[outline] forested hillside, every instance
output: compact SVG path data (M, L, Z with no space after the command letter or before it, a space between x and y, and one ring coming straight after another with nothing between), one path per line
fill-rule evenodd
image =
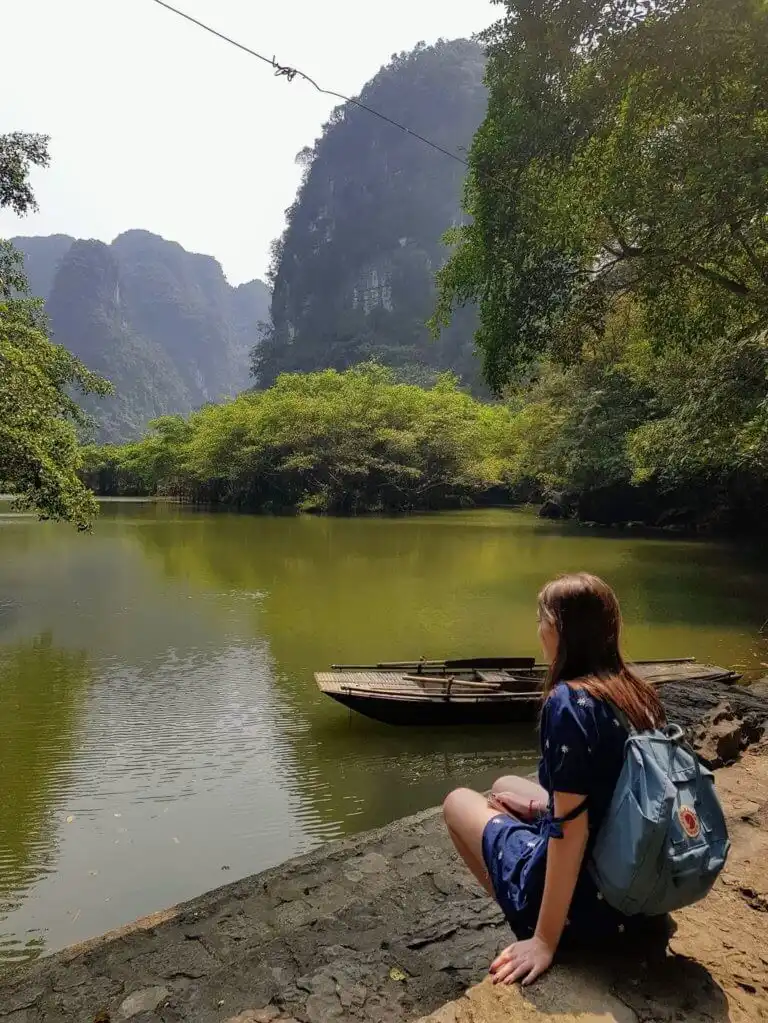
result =
M88 451L88 479L109 492L164 492L264 509L347 511L443 506L500 495L543 501L548 512L607 524L632 521L669 527L764 531L768 478L768 7L750 0L623 0L503 0L503 17L485 33L486 52L472 41L444 42L395 57L362 92L361 101L434 141L443 154L351 102L336 110L315 147L300 154L306 171L272 264L272 317L251 357L258 393L192 415L161 418L138 444ZM108 246L78 242L69 248L54 273L49 302L56 338L118 385L105 435L116 438L162 411L191 408L224 393L243 357L264 287L227 288L217 264L137 231ZM55 254L29 249L31 274L41 287L51 278ZM499 404L461 403L462 384L480 389L482 379ZM457 427L462 415L478 427L472 438ZM450 156L466 144L468 167ZM437 377L447 367L461 380Z
M12 244L23 253L31 292L44 298L53 337L93 370L113 382L114 395L88 398L85 404L98 423L98 440L117 441L140 435L149 420L160 415L189 412L205 403L236 394L249 385L249 353L257 337L257 324L268 317L269 290L260 280L235 288L228 284L217 261L209 256L194 254L147 231L122 233L110 246L98 241L79 241L60 235L43 238L15 238Z
M254 355L256 382L267 387L281 371L311 371L326 367L342 369L371 358L395 368L402 378L419 382L432 381L440 370L451 369L472 385L480 381L473 349L474 311L464 309L436 344L425 326L434 308L434 275L449 253L442 241L445 230L461 222L461 196L466 167L350 103L336 109L316 145L298 155L306 170L296 202L287 212L287 229L274 251L272 325ZM473 41L456 40L398 55L363 88L360 100L463 158L486 109L487 95L483 80L485 64L483 49Z
M481 320L477 338L488 383L515 403L517 475L554 499L553 511L606 522L636 519L682 525L765 528L768 468L768 6L747 0L660 0L639 5L631 0L606 5L598 0L505 0L505 17L487 33L489 108L471 149L465 209L469 220L456 232L457 248L442 272L438 322L450 322L451 310L477 301Z

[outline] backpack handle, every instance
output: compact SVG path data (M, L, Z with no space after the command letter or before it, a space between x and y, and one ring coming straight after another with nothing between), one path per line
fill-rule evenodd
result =
M684 729L678 724L667 724L662 731L665 737L670 742L678 745L683 749L691 756L696 774L696 784L694 792L694 806L698 808L701 802L701 762L699 757L693 748L685 739Z

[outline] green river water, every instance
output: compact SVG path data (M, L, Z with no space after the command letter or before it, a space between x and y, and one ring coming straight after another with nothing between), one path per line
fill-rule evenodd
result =
M760 630L768 615L768 572L756 553L719 544L602 533L541 521L526 511L494 510L389 519L268 518L197 512L163 504L107 502L92 536L16 514L0 513L0 963L32 958L284 860L329 839L378 825L436 803L455 784L486 785L499 771L527 769L536 761L533 729L396 729L351 716L316 691L311 673L334 662L437 656L536 652L535 596L540 585L555 573L585 568L607 577L623 598L629 655L643 659L692 655L753 673L767 673L768 645Z

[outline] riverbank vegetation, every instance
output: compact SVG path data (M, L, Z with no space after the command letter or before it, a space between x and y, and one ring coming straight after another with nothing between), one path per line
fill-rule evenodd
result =
M422 324L438 255L423 241L417 274L402 213L434 191L406 160L382 238L403 260L401 282L420 293L415 305L397 288L390 263L361 246L359 202L370 192L377 214L382 208L365 165L358 184L341 189L326 160L347 160L346 132L363 132L380 173L382 144L355 105L337 109L320 144L305 153L306 173L285 237L277 246L272 328L251 353L256 391L219 406L155 420L146 438L126 445L76 452L73 389L106 386L48 343L42 321L6 289L0 311L7 381L0 378L0 410L7 408L0 478L46 514L83 520L93 510L73 474L84 456L83 478L99 493L156 493L264 510L300 509L340 513L444 507L497 498L541 499L549 512L608 524L635 520L657 525L763 529L768 479L768 8L762 0L633 0L503 0L504 17L485 34L487 113L468 154L463 217L449 216L442 199L434 223L461 223L447 234L452 255L437 273L437 304L431 326L451 358L413 356L413 339L404 328L402 353L392 358L401 311ZM397 59L375 80L383 87L403 76L404 91L458 59L455 87L472 98L464 129L486 99L478 77L482 60L474 44L442 45ZM29 163L47 160L46 152L0 138L0 201L18 209L32 201L26 183ZM474 315L480 323L474 339L493 402L477 402L439 370L449 366L467 382L474 377L465 364ZM23 363L37 351L54 361L22 381ZM395 136L403 157L422 152L413 138ZM368 343L378 320L387 324L386 345ZM351 364L374 356L393 363L392 372L374 364ZM24 403L35 380L44 404ZM432 103L425 102L423 130L428 137ZM306 273L308 245L320 271Z
M442 376L432 389L397 382L392 371L374 364L338 371L282 375L268 390L246 393L226 404L208 406L186 418L169 416L155 421L148 435L137 443L86 449L84 479L101 494L167 494L187 500L276 512L300 510L344 514L458 507L508 491L513 451L512 411L504 404L483 404L460 390L451 375Z
M453 257L439 274L440 298L434 327L447 323L457 305L477 303L481 322L476 338L486 379L498 394L509 395L518 408L515 429L529 475L562 511L611 520L664 515L675 510L692 520L759 521L768 491L768 84L768 6L749 0L660 0L651 4L506 0L506 17L487 32L489 112L472 145L464 205L472 221L452 232Z
M96 511L96 502L79 477L81 461L77 430L87 419L71 394L110 393L109 384L91 372L66 349L50 340L41 301L29 296L20 256L8 243L0 241L0 492L12 491L19 507L36 509L44 518L71 520L84 529ZM46 166L48 162L48 139L44 136L15 133L0 136L0 208L7 207L19 214L35 208L35 199L28 182L31 165Z
M535 380L496 404L482 403L459 389L453 377L444 375L431 389L398 382L395 371L370 363L347 371L282 375L270 389L248 393L227 404L207 406L187 418L176 416L157 419L144 439L126 445L83 448L83 481L100 495L164 495L190 501L277 512L298 510L342 514L455 507L491 501L540 500L554 517L569 515L610 525L631 520L677 528L696 526L728 530L739 524L761 526L766 489L766 376L768 372L768 338L750 335L735 343L712 344L705 354L655 353L634 305L618 303L600 336L569 366L550 360L538 367Z

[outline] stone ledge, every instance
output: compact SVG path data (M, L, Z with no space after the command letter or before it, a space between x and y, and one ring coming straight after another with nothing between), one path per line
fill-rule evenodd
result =
M343 1018L403 1021L430 1011L479 980L508 931L497 908L479 891L453 855L436 809L361 836L335 843L262 874L239 881L176 908L0 977L0 1022L5 1023L92 1023L133 1019L139 1022L193 1020L197 1023L218 1023L277 1003L285 1016L312 1023ZM162 988L169 994L149 1007Z

